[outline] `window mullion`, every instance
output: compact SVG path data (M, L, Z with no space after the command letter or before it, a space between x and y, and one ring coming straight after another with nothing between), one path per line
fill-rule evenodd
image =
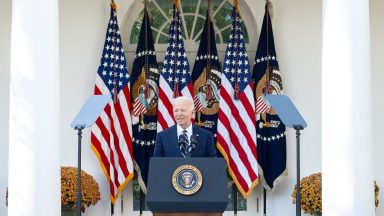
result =
M189 38L192 38L194 33L195 28L197 19L200 6L201 2L201 0L199 0L196 8L194 20L191 32L191 37Z

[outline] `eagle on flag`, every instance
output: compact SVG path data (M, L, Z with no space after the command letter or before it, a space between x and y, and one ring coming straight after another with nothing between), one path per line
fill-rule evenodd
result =
M132 126L135 169L138 176L138 182L143 192L146 193L147 189L146 187L147 183L149 164L149 160L153 153L157 131L157 113L158 97L159 73L153 39L149 16L146 2L144 9L144 15L141 27L140 34L131 76L131 99L133 105Z
M265 189L272 191L281 179L281 177L287 175L286 156L286 128L274 110L265 99L265 94L283 94L283 88L281 75L279 69L278 61L275 48L270 11L271 3L267 2L258 46L257 48L252 78L255 84L254 88L256 105L256 110L257 118L256 123L258 156L260 178Z
M215 36L212 21L209 14L209 10L208 10L203 31L201 36L200 45L196 57L194 67L192 73L192 78L194 90L194 101L196 114L195 123L198 126L208 130L213 134L215 143L216 143L217 131L217 120L218 116L220 95L219 94L219 90L221 82L221 67L217 52Z

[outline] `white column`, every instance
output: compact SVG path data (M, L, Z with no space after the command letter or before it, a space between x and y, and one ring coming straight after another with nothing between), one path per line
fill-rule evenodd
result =
M58 0L12 0L12 7L11 67L10 110L9 181L9 215L16 216L60 216L60 188L59 107L59 69L58 12Z
M322 158L323 180L323 215L332 216L374 216L374 200L372 166L371 87L370 49L369 6L369 0L323 0L323 51L322 96Z
M8 150L9 142L9 90L10 68L10 52L11 30L11 4L12 0L0 0L0 12L1 16L0 21L0 77L0 143L0 216L7 216L7 209L5 205L6 200L5 193L6 189L8 185L8 156L9 148Z

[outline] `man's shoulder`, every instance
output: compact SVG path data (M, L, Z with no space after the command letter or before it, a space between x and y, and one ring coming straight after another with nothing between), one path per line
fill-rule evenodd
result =
M209 131L205 129L194 125L193 128L194 132L195 130L196 132L197 133L204 136L212 136L212 133Z
M174 125L158 133L159 136L166 136L174 132L176 127L176 125Z

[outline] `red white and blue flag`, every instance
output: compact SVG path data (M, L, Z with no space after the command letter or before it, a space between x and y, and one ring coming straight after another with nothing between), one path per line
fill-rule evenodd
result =
M232 25L229 43L227 47L224 62L223 74L221 80L220 97L218 118L217 139L217 146L220 151L226 160L230 174L242 195L246 198L251 194L252 190L258 183L258 171L256 135L256 124L255 107L252 80L248 57L245 47L244 39L241 27L241 19L237 8L233 7Z
M110 199L113 204L117 198L118 194L125 186L134 174L133 160L131 119L130 82L130 77L127 70L123 47L122 46L120 32L118 27L115 4L111 3L111 14L106 35L103 52L96 78L94 93L95 95L106 94L110 95L111 99L93 126L91 132L91 147L98 158L109 183L110 189Z
M173 99L179 96L184 96L193 98L193 85L191 81L190 70L188 61L184 46L181 27L181 23L178 9L175 2L173 8L173 17L171 21L169 37L170 39L163 64L163 68L160 74L159 89L159 97L157 121L157 133L169 127L173 126L175 122L173 115Z

